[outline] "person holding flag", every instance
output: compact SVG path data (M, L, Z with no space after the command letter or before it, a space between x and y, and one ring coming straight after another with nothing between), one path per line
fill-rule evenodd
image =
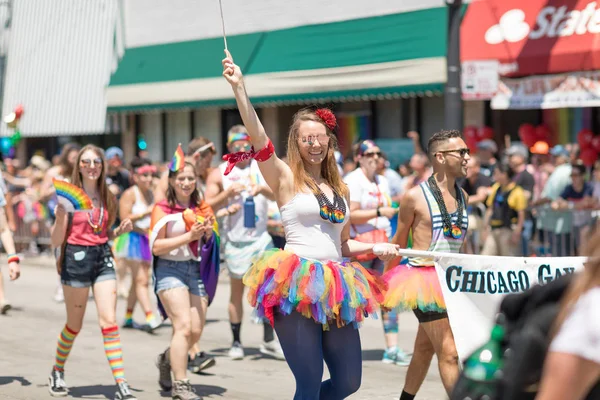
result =
M163 317L171 319L173 330L170 347L158 356L157 363L159 370L159 385L165 391L171 391L172 399L199 400L186 376L188 365L188 351L199 341L206 319L207 308L214 296L218 278L219 256L219 236L212 209L208 204L201 199L196 185L197 177L194 165L185 160L180 144L169 166L167 197L154 206L151 218L150 246L153 256L154 279L159 309ZM170 379L172 370L174 380Z
M232 87L242 119L247 130L250 147L246 151L227 155L226 175L237 162L248 160L256 161L279 206L286 239L285 250L273 249L264 251L244 276L244 284L249 287L250 303L257 308L258 316L268 318L275 328L288 364L296 380L295 399L342 399L357 391L361 384L362 364L360 337L356 328L367 315L376 316L386 285L357 262L350 262L348 258L373 252L374 243L361 243L350 239L350 212L348 188L341 179L334 156L336 118L329 109L302 109L294 116L290 130L287 153L289 165L282 161L275 153L274 147L249 100L240 69L226 50L226 58L222 61L224 77ZM381 242L381 259L387 259L394 256L397 246ZM331 378L322 383L323 361L327 363Z

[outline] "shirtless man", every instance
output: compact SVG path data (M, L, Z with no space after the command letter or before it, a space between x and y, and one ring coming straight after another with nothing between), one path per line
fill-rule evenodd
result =
M467 164L470 158L468 148L457 130L438 132L431 137L428 144L428 155L433 167L433 176L412 189L401 200L397 231L392 242L406 248L410 230L413 234L413 249L421 250L458 253L464 241L468 225L467 205L468 201L466 193L456 185L456 180L466 176ZM412 309L419 321L413 356L408 368L404 388L399 400L413 400L428 371L433 355L437 355L441 380L449 396L459 375L458 357L452 332L450 327L440 286L432 259L415 257L408 259L408 264L399 265L399 259L394 260L386 266L387 271L385 277L390 287L383 304L387 308Z

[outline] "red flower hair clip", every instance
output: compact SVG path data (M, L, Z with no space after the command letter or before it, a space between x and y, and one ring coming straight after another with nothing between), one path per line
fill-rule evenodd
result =
M327 108L320 108L315 111L316 114L323 122L329 129L331 131L333 131L337 125L336 117L335 116L331 110Z

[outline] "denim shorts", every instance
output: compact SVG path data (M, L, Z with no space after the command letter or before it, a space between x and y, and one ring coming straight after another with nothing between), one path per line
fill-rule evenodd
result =
M77 288L85 288L94 285L95 283L110 280L116 280L115 267L115 262L109 245L83 246L67 244L64 257L63 265L61 271L61 282L65 285Z
M187 288L191 294L202 297L207 297L207 293L205 289L204 284L201 278L198 261L191 260L185 261L175 261L157 258L154 266L155 270L156 288L156 293L166 290L182 287Z

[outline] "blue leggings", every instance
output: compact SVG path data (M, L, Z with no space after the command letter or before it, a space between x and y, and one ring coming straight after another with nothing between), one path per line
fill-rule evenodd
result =
M296 380L296 391L293 400L333 400L344 399L358 390L361 384L362 366L362 358L359 331L352 326L346 326L339 329L335 323L330 325L330 331L323 331L322 326L294 311L292 314L285 316L280 313L276 313L274 326L285 355L286 360ZM331 378L322 383L323 371L323 359L327 365Z

